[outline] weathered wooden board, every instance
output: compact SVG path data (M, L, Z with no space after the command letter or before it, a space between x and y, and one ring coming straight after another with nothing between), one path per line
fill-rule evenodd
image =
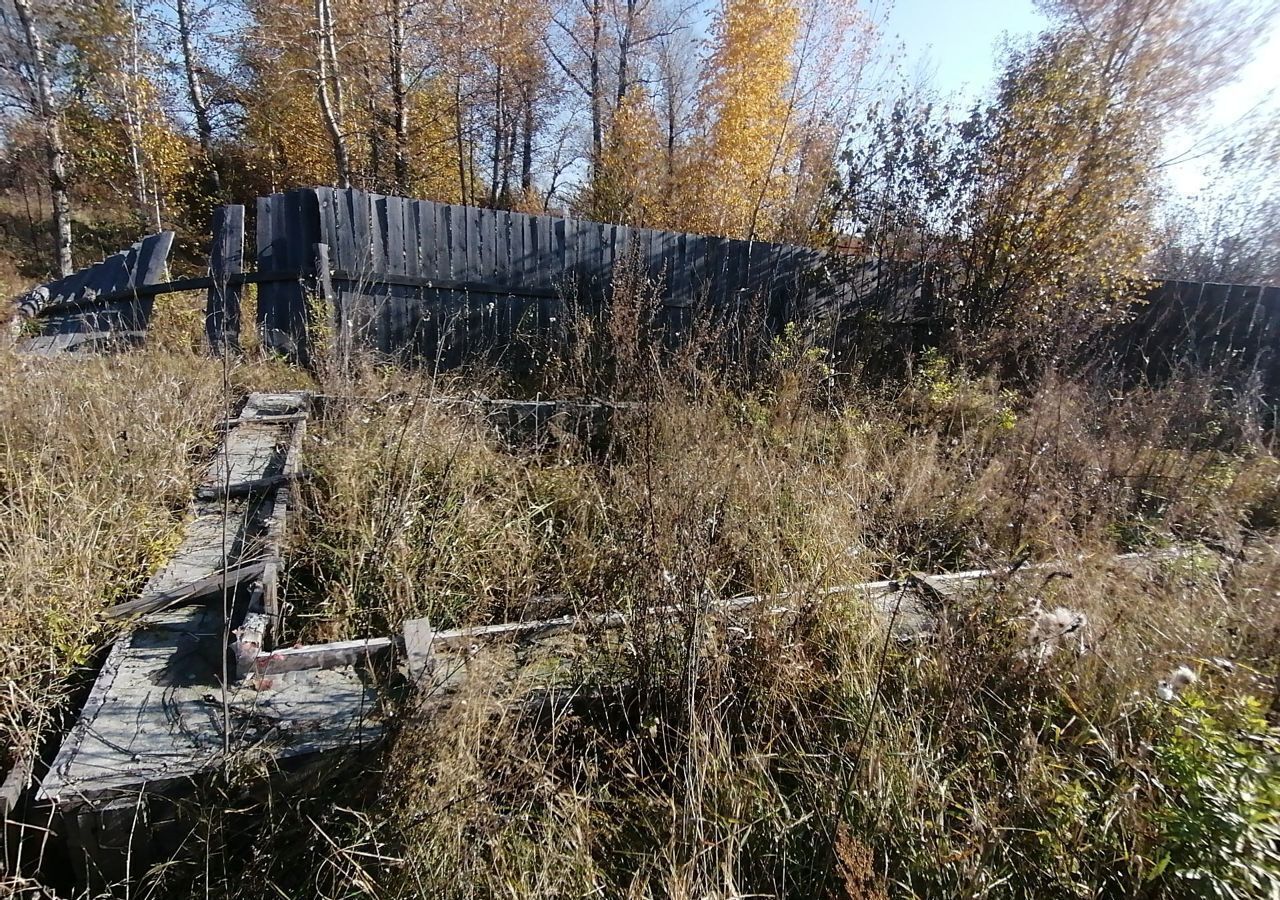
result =
M41 785L39 798L54 801L100 800L136 793L143 788L157 790L216 768L224 759L224 712L222 691L224 620L221 608L214 604L172 610L116 642L80 720ZM349 746L379 734L377 691L355 667L276 672L268 681L228 681L226 694L231 753L266 744L282 758L323 748Z
M268 678L238 679L227 652L231 623L227 615L257 598L265 603L265 584L278 570L287 484L269 497L227 501L227 516L222 516L222 502L196 501L184 541L169 563L151 579L138 600L155 603L176 596L195 585L212 584L220 595L219 577L247 563L264 584L253 592L233 591L211 603L157 609L143 616L115 642L82 713L40 786L40 798L60 802L99 801L193 777L221 763L228 744L232 753L265 744L282 758L364 740L378 734L377 693L355 665L280 667ZM252 394L210 466L204 484L226 484L228 479L255 480L270 471L297 472L305 420L296 418L309 402L306 394Z
M242 286L231 283L231 276L242 274L244 266L245 213L243 205L234 204L219 207L215 210L212 223L212 240L210 254L210 274L214 281L207 294L206 307L206 333L211 350L216 354L240 353L241 307Z
M309 315L305 279L314 269L313 253L315 244L320 242L320 226L317 194L313 191L293 191L287 194L275 194L257 199L257 268L259 275L270 274L292 279L261 282L258 295L258 322L264 345L304 364L308 362Z
M547 688L571 688L572 669L562 663L585 654L590 643L605 640L625 640L625 630L688 615L693 607L669 606L635 610L432 631L430 638L431 677L426 687L435 702L443 702L465 684L473 672L482 674L496 691L517 677L516 669L534 669L535 679ZM1115 571L1139 571L1180 556L1184 551L1174 548L1155 552L1127 554L1101 560L1058 561L1022 567L1011 573L1007 570L977 570L873 582L825 589L713 600L697 608L709 627L749 626L754 617L778 619L796 615L804 606L836 598L850 611L862 610L900 642L927 638L936 628L942 605L965 593L975 594L1010 581L1034 584L1043 580L1047 572L1070 571L1079 566L1101 564Z
M273 676L280 673L322 668L367 667L385 659L393 649L394 643L391 638L374 638L350 640L285 648L261 655L255 662L255 673L265 676Z
M109 618L125 618L130 616L157 613L172 606L203 599L217 594L232 593L244 582L262 577L266 568L265 563L258 561L242 562L228 568L220 568L192 583L185 583L168 592L152 592L145 596L113 606L105 612Z
M1127 371L1158 380L1183 369L1254 378L1272 393L1280 389L1280 288L1171 281L1156 285L1130 319L1100 333L1103 350L1109 350Z
M271 395L255 394L252 398L253 405L240 416L239 425L228 431L222 446L215 456L197 491L219 496L238 485L250 484L284 473L285 456L280 445L282 438L291 442L293 430L288 423L269 421L259 424L253 420L259 415L273 418L291 415L297 411L301 402L296 394Z

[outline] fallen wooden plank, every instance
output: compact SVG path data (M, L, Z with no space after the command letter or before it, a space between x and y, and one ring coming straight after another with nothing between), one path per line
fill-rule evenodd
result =
M294 434L287 426L299 427L302 422L272 423L268 417L291 416L306 412L310 396L304 392L273 394L255 392L249 395L239 418L245 421L235 428L226 429L222 447L212 460L209 469L199 487L197 496L221 498L227 485L251 485L261 479L271 477L282 468L283 445L292 440Z
M80 312L98 305L138 298L151 298L166 294L205 290L215 286L217 280L211 276L199 276L158 283L144 284L96 295L90 299L53 304L43 308L40 313L56 314ZM245 272L227 277L226 282L229 286L236 287L252 284L270 284L280 282L300 282L310 272L289 271L285 272Z
M206 487L272 482L264 502L194 499L182 545L136 599L105 611L109 618L138 617L115 643L84 708L40 786L41 799L89 803L185 781L219 764L228 745L233 753L271 740L274 753L282 757L345 744L353 732L360 741L379 732L376 723L367 723L377 699L358 671L319 668L277 674L272 690L233 681L227 668L226 611L221 604L195 602L258 579L264 604L267 578L274 581L283 542L282 519L296 474L305 419L295 418L310 400L305 393L253 394L246 401L239 426L226 429L223 446L211 461L202 484ZM271 718L281 724L265 732L258 725ZM262 713L251 721L236 711L246 709ZM206 699L225 696L227 709ZM289 421L271 422L268 417L288 417ZM266 474L283 468L285 477ZM224 736L228 716L231 732Z
M304 474L301 467L301 456L307 432L307 419L303 418L295 424L288 447L286 449L282 475L288 478L303 478Z
M271 561L263 575L262 609L267 618L266 648L274 646L283 629L283 610L278 599L278 589L280 561L283 557L284 536L287 528L289 508L295 503L295 484L303 475L301 468L301 456L307 429L307 420L305 416L293 424L292 435L286 451L281 474L293 481L286 481L275 493L271 514L267 520L264 541Z
M594 628L616 628L638 619L668 617L683 614L691 608L684 605L668 605L625 611L616 611L580 616L564 616L548 619L449 629L435 632L433 642L454 647L471 642L482 642L512 637L537 638L567 631ZM872 601L882 601L902 592L905 583L894 581L880 581L809 591L799 591L712 600L703 607L703 611L709 614L730 613L760 606L766 614L781 614L795 611L794 605L782 605L787 601L842 594L863 593ZM875 603L876 611L885 612L892 608L892 602Z
M103 612L109 618L121 618L158 612L180 604L194 601L229 590L233 592L241 583L260 577L266 569L267 561L259 560L247 563L241 563L177 589L147 596L115 605Z
M115 678L128 654L132 634L126 631L116 639L96 679L84 706L70 733L63 741L41 785L41 795L48 794L52 786L61 784L62 778L71 768L80 748L97 716L102 712L110 697Z
M768 614L781 614L795 611L795 602L840 595L861 594L871 603L873 611L880 616L895 614L903 628L917 627L924 611L915 609L914 603L906 612L896 598L915 585L944 596L983 581L995 583L1012 577L1061 569L1071 565L1073 561L1052 561L1018 568L1011 572L1008 568L982 569L923 576L914 575L902 580L882 580L851 585L714 599L705 604L703 611L712 614L739 611L758 607ZM446 646L514 637L538 637L571 630L618 627L636 619L678 615L688 611L688 605L675 604L627 611L617 610L604 613L449 629L435 632L432 641ZM1153 552L1123 554L1109 559L1109 564L1120 569L1139 563L1175 558L1186 552L1178 547Z
M18 299L19 312L24 316L48 318L54 315L81 311L85 308L138 297L150 289L162 270L173 242L174 232L165 231L145 237L130 247L65 277L32 290ZM145 259L146 265L138 265Z
M374 406L390 403L421 403L425 405L471 407L477 407L487 410L513 409L545 412L598 410L627 412L646 408L649 403L634 401L615 401L588 398L574 399L521 399L474 397L439 395L435 396L418 396L401 391L378 396L368 396L320 393L312 396L321 403L335 402Z
M26 340L21 351L29 355L47 356L80 350L87 345L99 348L104 345L113 346L137 346L145 342L146 332L134 330L122 330L118 331L92 331L63 333L35 336Z
M222 609L199 605L185 607L162 622L122 637L94 687L94 695L42 783L37 798L62 803L88 803L95 806L117 797L174 789L224 764L223 668L225 656ZM347 747L376 738L381 732L380 705L375 687L355 668L348 666L273 673L268 684L228 682L225 695L231 753L266 750L279 759L321 750Z

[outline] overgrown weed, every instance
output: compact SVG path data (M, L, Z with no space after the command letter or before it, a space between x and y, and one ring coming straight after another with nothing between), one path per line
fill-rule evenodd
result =
M1237 402L1194 380L1114 395L1087 382L1056 377L1019 396L935 357L899 388L871 391L846 381L793 331L780 337L762 366L708 365L709 353L646 350L643 291L618 316L579 327L603 342L581 352L610 377L585 381L581 364L566 364L551 389L564 396L624 398L638 405L612 415L604 442L591 445L553 424L534 445L509 437L468 406L442 402L477 383L370 369L343 390L380 401L341 407L317 435L299 582L320 586L307 633L334 637L390 631L410 615L451 626L619 608L633 613L623 639L591 642L586 661L561 672L573 701L556 713L530 711L530 685L477 670L446 710L408 719L391 745L381 810L348 836L351 846L374 846L397 863L369 868L357 893L442 896L821 897L939 896L1274 896L1273 797L1257 789L1230 807L1227 784L1274 776L1280 564L1273 532L1280 487L1264 429ZM901 644L864 607L816 592L873 577L1061 559L1062 571L953 602L932 639ZM712 597L795 590L793 616L713 624L705 609ZM1102 564L1108 554L1176 545L1200 548L1129 572ZM1030 640L1037 617L1052 610L1081 624L1045 649ZM1196 692L1161 700L1157 682L1182 665L1200 676ZM1231 736L1187 746L1199 715L1233 722ZM1238 817L1262 824L1242 844ZM353 884L328 882L321 894L348 893ZM1169 753L1190 766L1172 778Z
M291 541L288 589L297 636L310 640L396 632L404 618L426 616L440 626L532 619L568 612L629 611L627 626L511 670L529 647L472 659L463 691L442 707L423 697L407 699L380 757L261 791L258 767L214 787L188 844L144 881L152 892L322 896L927 897L1271 896L1280 597L1280 474L1258 419L1195 380L1116 396L1086 382L1053 377L1020 396L936 357L901 385L870 390L840 373L794 329L777 337L763 360L715 359L713 338L659 351L644 339L647 293L615 296L632 308L574 328L597 343L579 349L606 377L568 361L537 387L556 396L624 400L585 429L563 417L513 435L471 399L518 389L493 372L414 373L364 360L319 375L325 417L311 430L302 532ZM58 382L12 371L14 407L48 402L6 431L6 446L38 448L12 482L50 485L23 507L11 487L12 532L43 534L32 518L59 497L52 472L88 466L74 490L119 504L118 477L150 480L110 514L110 551L65 523L47 535L65 562L67 541L131 563L109 580L83 566L57 603L79 648L93 642L93 616L112 591L137 584L152 563L140 536L172 530L219 401L219 365L135 355L68 365ZM951 600L926 638L898 641L858 596L821 591L877 577L1051 560L1063 565ZM711 599L784 591L789 615L716 617ZM135 460L133 443L109 438L147 419L168 437L164 459ZM1111 553L1178 545L1184 552L1129 571L1105 565ZM245 387L276 378L279 367L265 358L236 366L232 381ZM1162 700L1159 682L1183 666L1196 682ZM77 421L71 435L44 441L38 423ZM76 656L56 649L44 677L56 681ZM1035 629L1043 617L1075 623L1043 640ZM44 706L14 707L25 728ZM42 596L29 584L22 601L30 611ZM31 673L22 654L5 664Z
M8 762L32 746L65 700L69 674L89 661L95 647L107 637L97 618L104 606L127 598L172 552L181 538L182 518L195 476L211 451L211 429L221 402L220 374L204 359L179 353L148 352L110 357L40 359L5 353L0 359L0 476L4 501L0 509L0 669L6 689L0 702L0 726Z

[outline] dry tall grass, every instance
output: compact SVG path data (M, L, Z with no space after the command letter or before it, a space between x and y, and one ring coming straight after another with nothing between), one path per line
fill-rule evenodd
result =
M291 543L287 595L303 638L337 638L394 632L411 615L440 625L535 618L570 611L633 610L632 624L618 635L541 648L515 644L514 673L476 656L465 694L429 710L408 697L381 755L329 761L265 790L256 768L213 783L193 812L197 827L177 858L166 860L134 888L146 895L477 897L1272 897L1280 877L1280 738L1276 734L1277 659L1280 659L1280 465L1269 450L1269 427L1239 398L1195 380L1115 398L1103 386L1054 379L1021 396L931 357L895 387L874 390L829 370L826 359L791 332L771 344L751 378L738 360L709 365L703 347L665 355L648 349L642 309L594 323L578 332L605 347L578 343L541 385L561 395L601 392L639 404L617 413L603 433L553 426L536 435L506 435L465 404L441 402L471 392L496 394L513 388L475 372L447 378L360 363L353 374L324 373L325 418L310 431L301 533ZM25 727L50 701L35 697L88 646L93 613L120 585L137 582L163 550L154 535L172 532L193 462L186 454L219 401L217 368L159 354L90 362L33 382L13 364L6 399L26 424L5 431L13 524L6 540L48 570L71 572L52 604L44 586L28 584L10 605L26 611L6 627L25 636L22 653L4 663L15 684L31 686L11 717ZM849 598L821 597L818 588L909 573L1084 556L1071 575L994 588L941 609L936 633L915 643L889 640L882 623ZM705 601L733 594L800 589L795 615L712 621ZM1101 566L1114 552L1178 544L1192 548L1184 556L1126 575ZM125 435L149 426L169 440L142 466ZM68 610L64 631L16 631L45 621L31 611ZM40 437L40 423L65 418L81 423L69 436ZM573 698L532 704L549 679ZM120 568L106 579L93 560L118 559ZM1052 630L1064 618L1084 622L1066 637ZM262 379L277 370L259 365L236 377ZM167 391L186 393L182 405L158 402ZM655 617L643 611L678 604L680 611Z
M170 553L181 536L181 521L194 479L210 452L211 428L223 401L220 368L195 356L154 352L101 358L31 359L5 352L0 358L0 485L0 672L6 689L0 697L0 732L4 739L6 764L32 743L64 701L70 676L108 636L97 618L103 606L128 597Z
M552 713L520 703L546 671L476 673L467 696L406 725L389 747L386 774L359 783L362 802L273 817L273 827L330 845L309 863L306 892L325 896L930 897L1273 896L1280 877L1280 738L1275 727L1280 628L1279 469L1259 420L1239 398L1195 381L1113 397L1102 387L1057 379L1020 398L932 358L895 391L839 387L823 360L791 335L775 343L764 377L750 385L685 360L613 359L628 396L644 405L618 417L602 443L554 430L538 445L512 441L463 408L434 401L467 385L374 370L343 389L378 402L334 403L308 458L316 473L295 581L318 588L308 632L331 637L390 631L409 615L447 624L511 620L565 612L683 604L686 612L552 659L562 684L584 699ZM1127 576L1088 562L1030 588L989 591L949 608L932 640L899 646L858 606L817 598L792 619L713 629L701 611L710 597L830 586L876 576L1112 553L1179 543L1194 548L1188 556ZM1059 607L1088 623L1071 637L1037 648L1032 629ZM1198 678L1166 703L1158 682L1183 665ZM262 878L297 887L292 873L265 860Z

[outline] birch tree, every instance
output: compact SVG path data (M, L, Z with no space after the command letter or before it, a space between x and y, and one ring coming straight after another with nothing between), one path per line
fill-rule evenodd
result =
M351 163L342 121L344 110L341 74L338 65L331 0L315 0L315 73L318 103L323 121L332 143L335 162L339 184L345 188L351 186Z
M71 203L67 172L68 160L59 117L60 113L52 85L45 48L40 26L30 0L12 0L26 53L30 81L34 86L34 107L43 129L47 163L47 179L53 207L53 228L57 269L62 276L73 272L71 214Z
M158 38L154 13L134 0L84 0L69 7L62 17L65 47L65 72L74 101L69 107L73 135L86 188L107 186L127 195L138 220L159 231L170 218L170 209L179 187L190 176L192 160L189 146L179 135L167 108L172 99L164 94L162 42Z
M388 46L393 113L395 191L402 194L408 190L410 182L409 159L409 103L406 67L405 0L387 0L387 17L389 25L390 38Z
M712 51L700 99L701 113L708 125L697 178L696 209L691 224L695 230L736 237L754 237L769 233L776 218L776 206L787 193L780 177L779 161L788 157L795 132L789 95L794 78L793 53L801 22L799 8L790 0L726 0L713 23Z
M176 13L184 79L200 145L203 155L212 195L217 198L222 192L221 178L213 150L213 127L210 108L200 74L202 67L197 53L195 37L195 25L192 19L190 0L176 0Z

